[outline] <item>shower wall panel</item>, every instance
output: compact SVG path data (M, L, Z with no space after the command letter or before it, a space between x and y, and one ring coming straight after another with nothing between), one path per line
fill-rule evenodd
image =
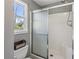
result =
M49 39L48 37L49 41L49 59L72 59L72 27L71 27L67 25L67 21L69 16L69 12L62 12L64 13L60 13L50 14L48 18L49 18L48 22L48 26L49 30L48 28L49 34L48 32L49 35ZM72 19L72 17L69 18ZM72 16L72 11L71 14ZM53 55L53 56L52 57L52 55Z

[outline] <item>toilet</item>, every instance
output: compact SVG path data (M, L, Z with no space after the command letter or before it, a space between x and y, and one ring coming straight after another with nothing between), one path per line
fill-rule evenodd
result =
M28 49L28 45L25 46L19 49L15 50L14 51L14 59L33 59L31 58L25 58L27 54Z

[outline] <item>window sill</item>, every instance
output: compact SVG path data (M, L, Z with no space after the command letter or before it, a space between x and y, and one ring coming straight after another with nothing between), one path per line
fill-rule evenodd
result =
M22 34L29 33L25 30L22 30L18 31L14 31L14 35Z

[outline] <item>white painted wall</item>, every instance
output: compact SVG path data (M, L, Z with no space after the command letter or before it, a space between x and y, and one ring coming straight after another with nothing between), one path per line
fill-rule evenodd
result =
M66 12L62 13L51 14L50 13L48 22L49 26L48 24L49 30L48 28L49 34L48 33L49 36L49 59L72 59L72 27L68 26L67 24L67 20L69 13L70 12ZM50 54L53 54L53 57L50 56ZM71 18L72 18L72 17L71 16Z
M14 43L13 30L13 21L14 23L13 19L14 21L13 8L13 0L5 0L5 18L4 31L4 59L14 59Z

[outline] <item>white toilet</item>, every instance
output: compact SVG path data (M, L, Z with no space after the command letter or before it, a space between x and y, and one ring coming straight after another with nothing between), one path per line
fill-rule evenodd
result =
M19 49L14 51L14 59L33 59L31 58L25 58L25 57L27 54L28 49L28 45L25 46Z

